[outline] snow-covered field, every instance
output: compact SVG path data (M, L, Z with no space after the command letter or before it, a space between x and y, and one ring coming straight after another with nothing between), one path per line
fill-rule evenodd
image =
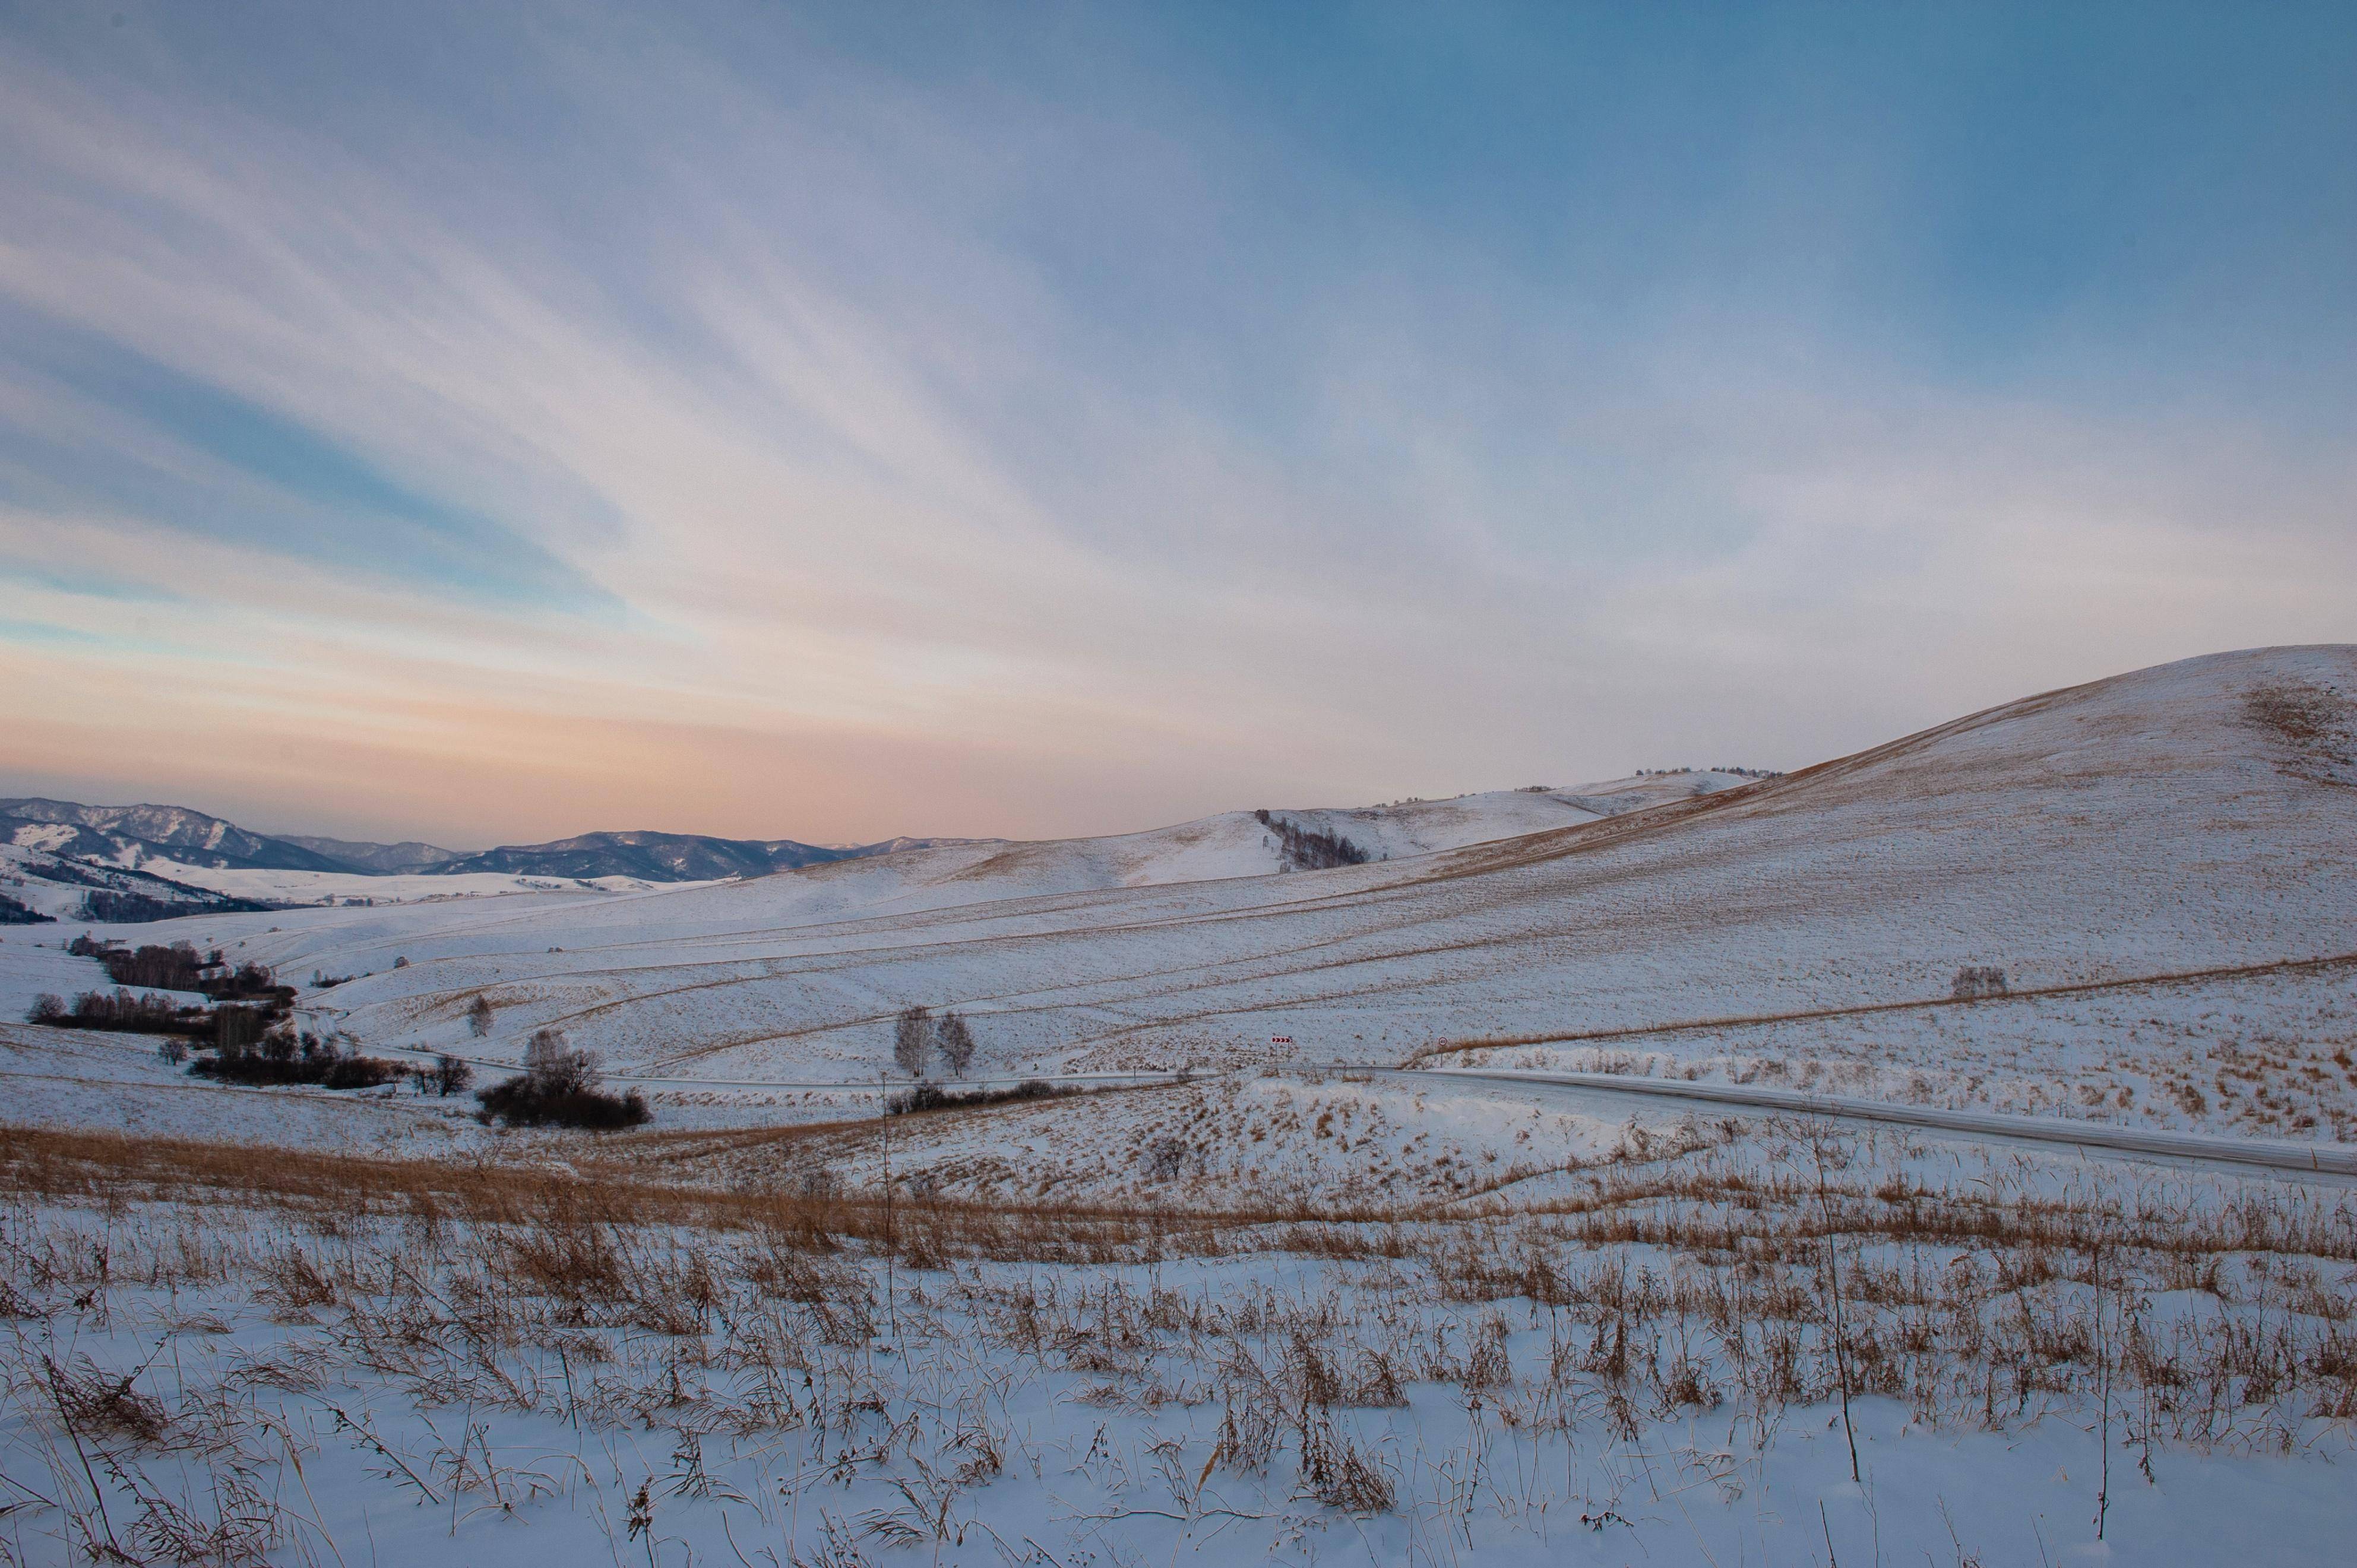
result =
M696 1199L604 1179L490 1180L464 1166L380 1167L348 1182L336 1165L8 1135L16 1197L0 1215L0 1291L14 1335L0 1455L16 1498L1 1524L16 1561L591 1561L822 1563L1697 1563L1868 1561L2308 1563L2330 1560L2348 1523L2349 1423L2357 1413L2357 1223L2344 1190L2117 1168L1774 1126L1742 1145L1614 1155L1558 1197L1512 1217L1353 1219L1329 1202L1269 1213L947 1207L905 1193L897 1209L770 1185Z
M1624 1073L1791 1088L1893 1101L2188 1130L2231 1130L2247 1136L2357 1142L2357 957L2191 977L1812 1016L1612 1032L1603 1038L1448 1051L1433 1058L1460 1065Z
M513 1055L534 1028L557 1026L622 1069L741 1079L864 1075L884 1061L892 1014L910 1002L964 1010L989 1070L1402 1060L1453 1041L1528 1040L1941 999L1964 966L2001 966L2016 992L2357 953L2357 762L2345 715L2357 655L2325 648L2217 656L2027 701L1786 778L1686 795L1695 775L1627 781L1663 803L1595 821L1557 797L1514 792L1410 808L1389 840L1354 822L1349 831L1403 851L1410 835L1473 837L1471 845L1323 871L1271 875L1264 830L1247 812L1126 839L931 848L724 885L631 895L538 895L461 903L188 920L191 938L282 970L364 977L317 999L335 1026L376 1047L452 1048L468 1042L462 1015L479 994L497 1010L489 1056ZM2152 1115L2321 1135L2346 1124L2332 1053L2346 1035L2346 970L2279 971L2204 987L2161 987L1775 1028L1776 1052L1925 1074L1931 1090L2028 1107L2027 1083L2044 1081L2050 1109L2130 1083ZM2314 1089L2275 1109L2220 1095L2213 1047L2260 1048L2228 1013L2257 1025L2313 1021L2267 1049ZM1501 812L1575 815L1572 826L1492 838ZM1944 1055L1942 1031L1971 1028L1988 1069ZM1743 1055L1746 1042L1681 1036L1698 1058ZM2271 723L2284 703L2320 704L2321 725ZM2201 1086L2206 1111L2169 1086Z
M647 1092L653 1126L614 1136L487 1129L464 1098L204 1083L159 1058L152 1038L0 1023L0 1154L9 1176L0 1295L14 1337L0 1420L0 1547L16 1559L369 1560L1101 1563L1197 1560L2060 1563L2101 1553L2126 1562L2318 1562L2357 1523L2345 1482L2357 1385L2357 1197L2349 1180L1489 1079L1364 1069L1409 1063L1637 1074L2244 1138L2357 1142L2357 650L2225 654L2028 700L1780 779L1684 774L1277 818L1361 846L1368 864L1286 871L1283 836L1247 811L1108 840L938 844L741 882L429 897L470 878L350 878L377 900L94 929L96 936L220 948L299 983L303 1026L365 1050L513 1063L535 1029L557 1027ZM894 1014L909 1003L957 1008L975 1032L977 1077L1188 1066L1188 1079L889 1119L877 1115ZM103 986L67 925L0 928L0 1004ZM348 897L316 875L176 870L175 877L253 897ZM1996 969L2006 994L1952 998L1960 971Z

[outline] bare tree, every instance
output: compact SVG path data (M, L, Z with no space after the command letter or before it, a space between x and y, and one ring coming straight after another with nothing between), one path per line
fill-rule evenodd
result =
M893 1056L894 1064L911 1078L920 1078L926 1075L934 1029L933 1022L928 1010L921 1006L912 1005L900 1012L896 1020Z
M463 1090L472 1084L473 1069L469 1064L447 1054L438 1054L432 1069L425 1076L442 1097L449 1097Z
M950 1076L956 1078L963 1078L975 1052L975 1041L963 1018L954 1012L946 1012L936 1025L935 1040Z
M536 1031L528 1043L523 1061L524 1076L544 1094L565 1094L593 1091L601 1078L596 1055L588 1050L570 1048L562 1031L549 1026Z
M479 993L466 1014L472 1036L481 1038L490 1035L492 1020L492 1008L487 998Z

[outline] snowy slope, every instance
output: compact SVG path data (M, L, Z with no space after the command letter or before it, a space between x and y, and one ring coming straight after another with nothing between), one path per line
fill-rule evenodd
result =
M1328 872L1269 875L1276 853L1248 812L1109 840L939 846L747 882L650 894L532 896L454 905L210 918L195 935L288 970L370 975L331 997L351 1030L389 1046L455 1043L460 1009L480 990L499 1005L502 1049L539 1024L558 1023L620 1063L737 1077L870 1070L884 1048L883 1018L909 1000L969 1007L993 1069L1269 1059L1278 1033L1312 1058L1397 1059L1438 1042L1636 1028L1940 997L1962 964L2004 965L2018 990L2357 950L2357 918L2344 892L2353 835L2343 693L2352 686L2348 649L2223 655L2028 700L1786 779L1687 795L1699 776L1652 777L1622 789L1664 804L1594 822L1554 794L1506 793L1363 813L1308 813L1387 853L1466 832L1485 843ZM2016 1081L2109 1049L2098 1015L2045 1007L2007 1016L2054 1018L2007 1047ZM2258 981L2238 987L2237 1015L2263 1019L2285 1008ZM1540 811L1574 817L1575 826L1494 840ZM1845 1025L1840 1051L1870 1061L1883 1034ZM2339 1004L2302 991L2296 1008L2337 1028ZM2158 1049L2209 1049L2198 1030ZM1781 1055L1813 1048L1783 1028Z
M240 898L294 904L394 903L450 900L506 895L561 892L644 892L659 886L643 878L615 876L584 879L497 872L448 873L432 872L390 873L327 872L255 868L216 868L151 858L143 864L149 872ZM674 888L704 885L666 882L660 886Z
M47 848L49 836L76 830L29 825L17 828L17 843L0 842L0 893L27 908L55 919L73 919L92 893L129 895L164 906L180 906L198 912L240 907L199 885L165 875L171 863L149 860L145 869L80 858ZM307 876L310 873L264 874Z
M333 923L281 915L216 919L207 929L293 971L378 972L333 997L361 1036L398 1045L456 1041L461 1008L479 991L494 1000L507 1049L532 1026L558 1023L615 1060L731 1076L873 1069L886 1048L885 1018L909 1001L968 1007L992 1068L1269 1060L1275 1033L1312 1058L1397 1059L1438 1042L1738 1017L1943 996L1960 965L2004 965L2018 988L2357 951L2357 903L2346 895L2357 845L2346 695L2357 687L2357 651L2321 647L2213 656L2029 699L1781 779L1742 784L1595 822L1364 866L1286 875L1243 875L1269 852L1247 813L1118 839L944 848L696 890L503 909L339 911ZM1690 789L1691 775L1640 781L1655 791ZM1530 796L1521 810L1569 809Z
M1275 874L1286 869L1271 832L1245 811L1132 834L1057 841L905 839L886 850L781 871L773 891L785 916L815 922L874 914L917 911L1006 898ZM1656 780L1625 780L1568 791L1501 791L1375 808L1288 810L1275 813L1293 825L1343 835L1375 859L1404 857L1563 826L1691 791L1692 783L1646 789ZM285 903L402 902L495 894L586 890L651 891L658 882L633 876L574 877L511 872L448 869L394 875L214 866L151 857L142 863L148 871L239 897ZM1719 775L1696 776L1709 786L1740 782ZM667 878L661 885L674 889L708 886Z
M36 843L53 851L135 866L150 856L166 856L185 864L317 870L336 869L338 862L301 845L253 833L223 820L183 807L151 804L109 807L38 798L0 799L0 831L12 831L17 843Z

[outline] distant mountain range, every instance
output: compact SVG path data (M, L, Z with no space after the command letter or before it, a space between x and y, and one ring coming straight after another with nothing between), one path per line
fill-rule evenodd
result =
M696 881L766 875L772 871L859 857L884 851L884 845L831 848L790 841L740 841L705 836L638 831L593 832L542 844L500 847L432 867L437 873L492 872L575 878L621 875L653 881Z
M464 854L415 841L384 844L325 837L280 834L278 842L307 849L337 863L341 869L386 875L410 874L433 871L454 861L468 858Z
M11 842L74 858L131 865L153 857L197 866L350 872L355 867L295 842L254 833L222 820L184 807L147 804L107 808L40 798L0 800L0 825L11 829Z
M260 834L189 808L150 804L106 807L39 798L0 799L0 841L81 859L132 867L154 858L193 866L335 872L365 875L497 873L583 879L620 875L661 883L764 875L774 871L958 842L903 837L862 846L821 846L791 840L753 841L640 831L594 832L544 843L504 846L472 854L412 841L390 844L314 836Z

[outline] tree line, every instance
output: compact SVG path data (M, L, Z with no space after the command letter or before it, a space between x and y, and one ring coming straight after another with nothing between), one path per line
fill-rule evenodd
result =
M1254 819L1276 834L1285 862L1296 869L1311 870L1367 864L1372 857L1367 851L1341 834L1295 824L1264 809L1254 811Z

